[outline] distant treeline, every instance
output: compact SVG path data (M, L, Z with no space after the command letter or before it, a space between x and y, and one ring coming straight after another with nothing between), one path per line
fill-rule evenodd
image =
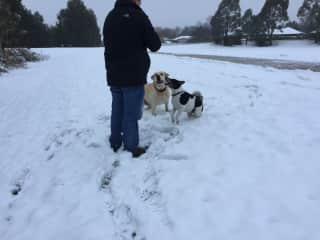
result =
M240 6L240 0L221 0L221 1L214 15L208 19L207 23L200 23L194 26L190 26L183 28L155 28L163 40L176 38L180 36L191 36L188 42L204 42L213 41L218 44L230 45L241 44L243 39L255 41L260 46L272 45L273 34L275 30L288 26L304 32L309 37L313 39L317 42L320 42L320 0L305 0L297 12L298 22L290 22L288 15L289 0L266 0L260 12L254 16L252 9L248 9L242 14ZM57 23L53 26L47 25L39 12L33 12L25 7L20 0L0 0L0 49L15 47L59 47L63 46L72 47L101 46L101 36L96 16L93 10L87 8L81 0L69 0L65 9L62 9L57 16Z
M158 28L158 31L163 39L173 39L179 36L187 35L192 36L189 42L198 42L213 41L218 44L230 45L241 44L243 39L255 41L260 46L272 45L273 34L276 29L281 29L288 26L304 32L309 37L320 43L320 0L305 0L299 9L297 15L299 21L289 21L288 12L289 0L266 0L260 12L254 16L252 9L247 9L242 16L240 5L240 0L222 0L217 10L207 23L199 24L195 26L183 28Z
M45 47L72 46L76 47L97 46L101 46L101 39L100 30L98 26L96 16L93 10L87 8L81 0L69 0L65 9L63 9L58 13L56 25L52 26L47 25L39 12L34 12L34 13L23 5L21 0L0 0L0 44L1 48L26 47L30 48Z

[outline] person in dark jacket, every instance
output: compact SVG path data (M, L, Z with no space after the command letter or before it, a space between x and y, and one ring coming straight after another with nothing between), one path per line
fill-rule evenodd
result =
M147 81L147 76L150 66L150 60L147 49L149 49L154 52L159 50L161 46L161 42L148 17L140 7L142 0L117 0L114 9L110 12L106 18L103 31L105 50L105 65L107 72L107 82L110 88L112 96L112 106L111 127L110 146L116 153L124 143L124 149L132 153L133 157L138 157L146 152L147 149L139 146L139 133L138 122L142 117L144 93L144 86Z

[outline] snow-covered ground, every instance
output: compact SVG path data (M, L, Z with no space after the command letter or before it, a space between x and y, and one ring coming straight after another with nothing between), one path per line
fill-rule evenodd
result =
M291 71L161 55L152 55L152 65L150 73L160 70L165 70L178 79L187 81L185 88L191 91L197 89L202 91L205 97L205 111L202 119L190 120L184 117L180 126L172 125L168 114L160 107L157 118L146 112L141 123L141 138L143 143L152 143L149 152L141 159L133 160L128 153L113 154L105 140L109 130L110 108L110 95L106 87L103 57L103 49L52 49L40 51L51 56L49 60L29 65L28 69L18 69L0 77L0 235L2 240L120 240L124 239L167 240L246 240L250 239L269 240L299 239L320 240L319 222L320 216L320 88L319 73L308 71Z
M287 41L281 40L283 41L274 41L274 47L256 47L251 44L247 46L244 45L240 46L227 47L216 45L212 43L194 44L178 44L166 45L161 48L161 52L166 53L189 54L199 54L208 55L227 56L238 57L251 58L266 59L283 60L303 62L320 63L320 45L315 44L313 41L305 40L292 40Z

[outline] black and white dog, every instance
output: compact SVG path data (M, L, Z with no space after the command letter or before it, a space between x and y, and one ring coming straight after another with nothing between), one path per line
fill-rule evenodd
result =
M183 112L187 112L188 116L191 117L201 117L204 108L203 105L203 98L202 94L198 91L194 92L191 94L183 90L182 85L185 84L185 81L181 81L174 79L169 78L168 77L167 84L172 91L172 101L173 109L171 113L171 119L173 123L179 124L180 122L180 117L182 113Z

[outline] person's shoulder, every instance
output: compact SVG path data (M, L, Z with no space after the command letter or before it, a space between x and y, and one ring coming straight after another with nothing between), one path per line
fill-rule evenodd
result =
M106 16L106 20L110 19L111 17L115 15L115 9L112 9L111 12L110 10Z
M143 10L142 8L138 7L134 10L136 16L141 22L145 22L148 21L149 17L148 16Z

